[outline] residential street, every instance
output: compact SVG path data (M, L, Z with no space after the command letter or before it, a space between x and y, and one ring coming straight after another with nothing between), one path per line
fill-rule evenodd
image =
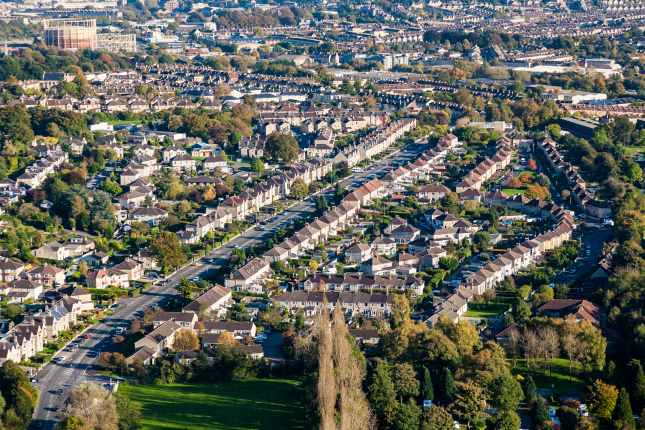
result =
M315 210L315 194L275 216L263 226L257 224L223 246L212 251L209 255L182 268L138 297L122 299L113 315L86 331L90 338L80 340L78 348L71 352L62 351L53 358L59 362L53 361L45 366L37 375L37 386L40 391L39 403L35 412L31 428L51 430L55 427L59 411L63 408L69 389L78 384L85 381L107 382L106 378L97 374L95 365L101 352L107 348L113 335L112 331L118 326L127 327L134 318L136 313L159 302L164 298L175 294L175 286L184 278L189 279L207 274L209 270L216 270L226 265L233 251L238 248L244 249L262 244L271 237L277 230ZM340 182L342 189L350 190L375 177L381 177L394 166L413 159L425 149L426 145L416 143L379 160L361 172L355 173ZM332 188L324 192L329 196L334 192Z

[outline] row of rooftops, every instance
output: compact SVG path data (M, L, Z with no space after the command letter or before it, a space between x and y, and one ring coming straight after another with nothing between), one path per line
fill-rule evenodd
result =
M457 190L479 189L484 181L490 179L499 169L504 167L510 160L513 148L513 141L503 136L497 143L496 153L491 158L487 157L465 176L461 182L456 186Z
M280 260L285 256L297 253L302 245L313 238L320 237L322 232L326 232L335 227L340 219L345 219L349 216L356 213L356 209L365 204L370 198L387 192L387 182L397 182L401 176L394 177L391 173L385 176L386 182L376 179L371 180L345 196L339 205L330 209L322 216L307 225L290 237L268 251L260 258L253 260L233 274L230 278L242 280L251 278L261 270L265 270L270 261ZM440 139L435 147L423 153L416 161L409 163L406 172L413 172L420 168L430 166L448 151L458 145L458 140L454 135L448 134ZM326 237L326 233L321 236Z
M556 142L549 137L538 144L554 169L558 171L565 176L571 188L572 195L582 208L586 209L590 205L598 207L607 207L608 203L599 201L595 198L594 194L587 189L587 184L573 165L565 160L558 150Z
M235 208L273 191L275 197L286 195L288 187L299 177L309 183L312 176L320 178L330 171L334 163L333 159L314 159L298 163L286 168L278 174L256 185L252 188L238 195L229 197L215 211L197 218L181 235L191 237L203 227L217 223L217 220L236 213ZM400 120L389 125L369 135L361 141L361 146L372 145L399 131L410 120ZM274 197L266 200L274 201Z
M471 298L482 293L481 286L487 288L504 278L506 274L514 273L526 264L515 264L519 261L525 261L527 255L530 262L547 250L553 249L556 245L551 242L555 241L559 244L563 238L569 238L575 226L573 219L564 209L552 203L530 201L531 205L527 209L538 207L542 210L542 215L547 217L556 223L554 228L520 244L507 251L496 259L489 262L477 271L469 276L459 288L444 301L438 305L433 314L427 321L434 324L442 316L448 317L451 321L455 321L467 310L467 304ZM514 198L509 200L522 203L521 199ZM504 199L505 195L497 195L496 199ZM510 271L504 271L505 267L511 267Z

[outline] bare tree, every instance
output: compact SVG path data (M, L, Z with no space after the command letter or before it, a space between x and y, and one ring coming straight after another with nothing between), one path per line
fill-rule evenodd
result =
M519 353L521 337L519 330L514 326L509 329L508 335L507 348L508 354L515 360Z
M580 352L580 345L578 337L579 330L578 325L575 321L566 320L562 327L561 345L564 352L569 360L569 372L572 373L573 364L578 360Z
M538 333L540 341L542 352L542 356L546 363L549 368L549 374L551 369L550 362L553 358L555 358L559 356L560 347L559 336L557 332L553 327L549 326L543 326Z
M527 361L527 367L531 367L531 360L534 359L540 355L540 341L535 331L531 329L526 329L523 334L522 343L523 348L525 357Z
M94 383L83 383L71 390L64 413L66 418L73 417L77 417L81 419L86 428L94 430L118 430L118 417L116 405L116 401L112 394Z

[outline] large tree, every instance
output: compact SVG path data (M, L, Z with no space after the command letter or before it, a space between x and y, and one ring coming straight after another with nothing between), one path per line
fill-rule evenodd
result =
M266 146L268 152L272 159L282 161L286 163L290 163L297 159L300 149L296 140L292 135L283 133L273 132L267 139Z
M333 365L333 343L332 334L326 300L325 299L316 323L316 333L318 340L318 366L317 399L318 409L320 420L320 430L334 430L336 426L335 423L335 410L337 395L337 388Z
M435 405L423 414L420 430L454 430L454 419L444 408Z
M366 397L362 387L365 371L364 359L361 353L357 348L345 322L343 310L341 304L337 303L333 316L333 359L339 396L340 430L366 430L372 427L372 414Z
M597 379L590 388L590 396L589 396L591 411L598 416L604 419L610 419L615 408L618 396L618 389L614 386L606 383L599 379Z
M187 351L193 351L199 349L199 340L197 336L194 331L188 328L184 328L177 331L172 346L173 350L180 352Z
M369 388L369 399L378 418L379 423L382 428L389 428L395 420L395 416L397 407L396 392L395 386L391 378L388 364L381 360L377 364L372 376L371 382Z
M178 236L174 232L163 231L154 238L150 246L151 251L159 260L163 271L166 273L170 272L186 263L187 257L185 250Z
M85 428L95 430L118 430L118 418L116 400L112 394L94 383L83 383L71 390L64 413L65 418L78 417L85 423Z

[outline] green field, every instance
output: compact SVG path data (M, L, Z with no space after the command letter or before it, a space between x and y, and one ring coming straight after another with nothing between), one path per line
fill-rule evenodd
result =
M119 391L141 406L143 415L142 426L143 430L161 429L170 430L225 430L278 429L304 429L304 409L302 403L302 389L298 381L279 379L251 379L217 384L120 385Z
M516 195L523 195L526 191L525 189L517 188L503 188L502 191L505 194L510 197L512 197Z
M569 368L569 360L561 358L557 358L552 360L547 364L543 362L533 363L531 367L527 367L525 359L515 360L513 371L514 374L520 374L524 376L531 375L533 378L538 388L548 389L552 390L561 396L579 396L583 394L584 382L579 375L581 369L577 364L572 366L571 372Z
M503 303L473 303L469 305L469 306L465 316L472 318L493 318L504 312L509 309L510 305Z

